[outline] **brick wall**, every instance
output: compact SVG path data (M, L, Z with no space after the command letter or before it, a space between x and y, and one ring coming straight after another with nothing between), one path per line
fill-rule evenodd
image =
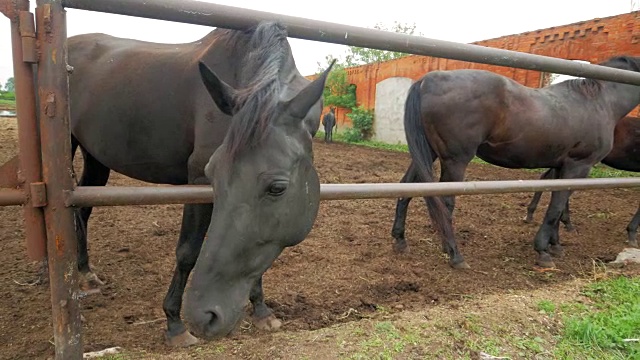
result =
M640 56L640 10L630 13L604 18L598 18L571 24L543 29L476 42L472 44L575 60L584 60L594 63L599 63L611 57L622 54L636 56ZM541 87L543 73L536 71L489 65L441 58L411 55L400 59L379 63L366 65L347 69L349 82L357 86L356 93L358 104L371 109L375 108L375 87L377 83L391 77L401 76L416 80L431 70L480 69L488 70L511 78L529 87ZM339 127L350 126L350 121L344 109L339 109L337 117ZM631 113L640 117L640 108L635 108ZM307 76L310 80L316 76Z

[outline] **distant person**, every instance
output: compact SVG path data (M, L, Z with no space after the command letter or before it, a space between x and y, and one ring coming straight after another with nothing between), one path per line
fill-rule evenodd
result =
M330 107L330 112L324 115L322 120L322 124L324 128L325 135L324 139L325 143L329 143L333 142L332 138L334 126L337 130L337 125L335 115L335 107Z

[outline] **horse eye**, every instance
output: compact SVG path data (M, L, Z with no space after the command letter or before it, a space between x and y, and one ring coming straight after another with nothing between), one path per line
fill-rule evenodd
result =
M279 181L271 183L268 189L268 194L272 196L278 196L282 195L286 191L288 184L287 182L282 181Z

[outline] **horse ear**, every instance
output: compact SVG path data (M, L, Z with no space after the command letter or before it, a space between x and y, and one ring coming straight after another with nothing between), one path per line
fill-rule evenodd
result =
M234 114L236 107L236 103L237 91L218 77L208 66L201 61L199 61L199 69L202 81L219 109L224 113L230 116Z
M329 73L336 61L335 58L326 70L316 79L300 91L296 96L286 102L285 107L286 111L293 117L297 119L303 119L311 108L321 97L323 93L327 77Z

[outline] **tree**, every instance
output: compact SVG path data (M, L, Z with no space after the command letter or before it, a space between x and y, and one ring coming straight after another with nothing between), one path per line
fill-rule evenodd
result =
M356 105L355 85L348 83L347 74L344 63L336 58L336 62L332 70L327 77L323 94L324 102L324 106L334 106L349 109L355 107ZM325 58L326 65L323 66L318 62L319 67L318 74L325 70L335 58L331 55L327 55Z
M358 141L368 138L371 134L374 114L372 110L357 106L355 85L349 83L346 68L361 65L391 60L403 57L410 54L400 52L396 52L350 46L342 59L329 54L325 58L325 64L318 62L318 75L324 71L335 58L336 62L327 78L323 95L325 106L332 106L352 110L348 116L352 119L353 127L346 132L347 141ZM416 27L415 23L411 25L403 24L396 21L390 28L378 22L373 28L380 30L414 35Z
M12 77L8 79L5 85L5 90L9 92L14 92L15 90L14 78Z
M350 67L355 66L391 60L406 56L411 54L406 53L364 48L360 47L350 46L345 57L345 63L346 67ZM395 21L393 25L389 27L381 23L377 23L373 28L380 30L411 35L415 35L422 36L422 33L416 33L416 24L409 25Z
M324 65L318 62L318 74L325 70L333 60L337 59L333 69L328 76L325 87L324 96L324 103L328 106L335 106L350 109L354 108L356 105L355 85L348 83L346 68L361 65L395 59L409 55L405 53L388 51L351 46L350 45L343 59L329 55L326 56ZM415 23L411 25L400 23L396 21L390 28L381 23L377 23L374 28L380 30L407 34L411 35L415 34L416 27Z

